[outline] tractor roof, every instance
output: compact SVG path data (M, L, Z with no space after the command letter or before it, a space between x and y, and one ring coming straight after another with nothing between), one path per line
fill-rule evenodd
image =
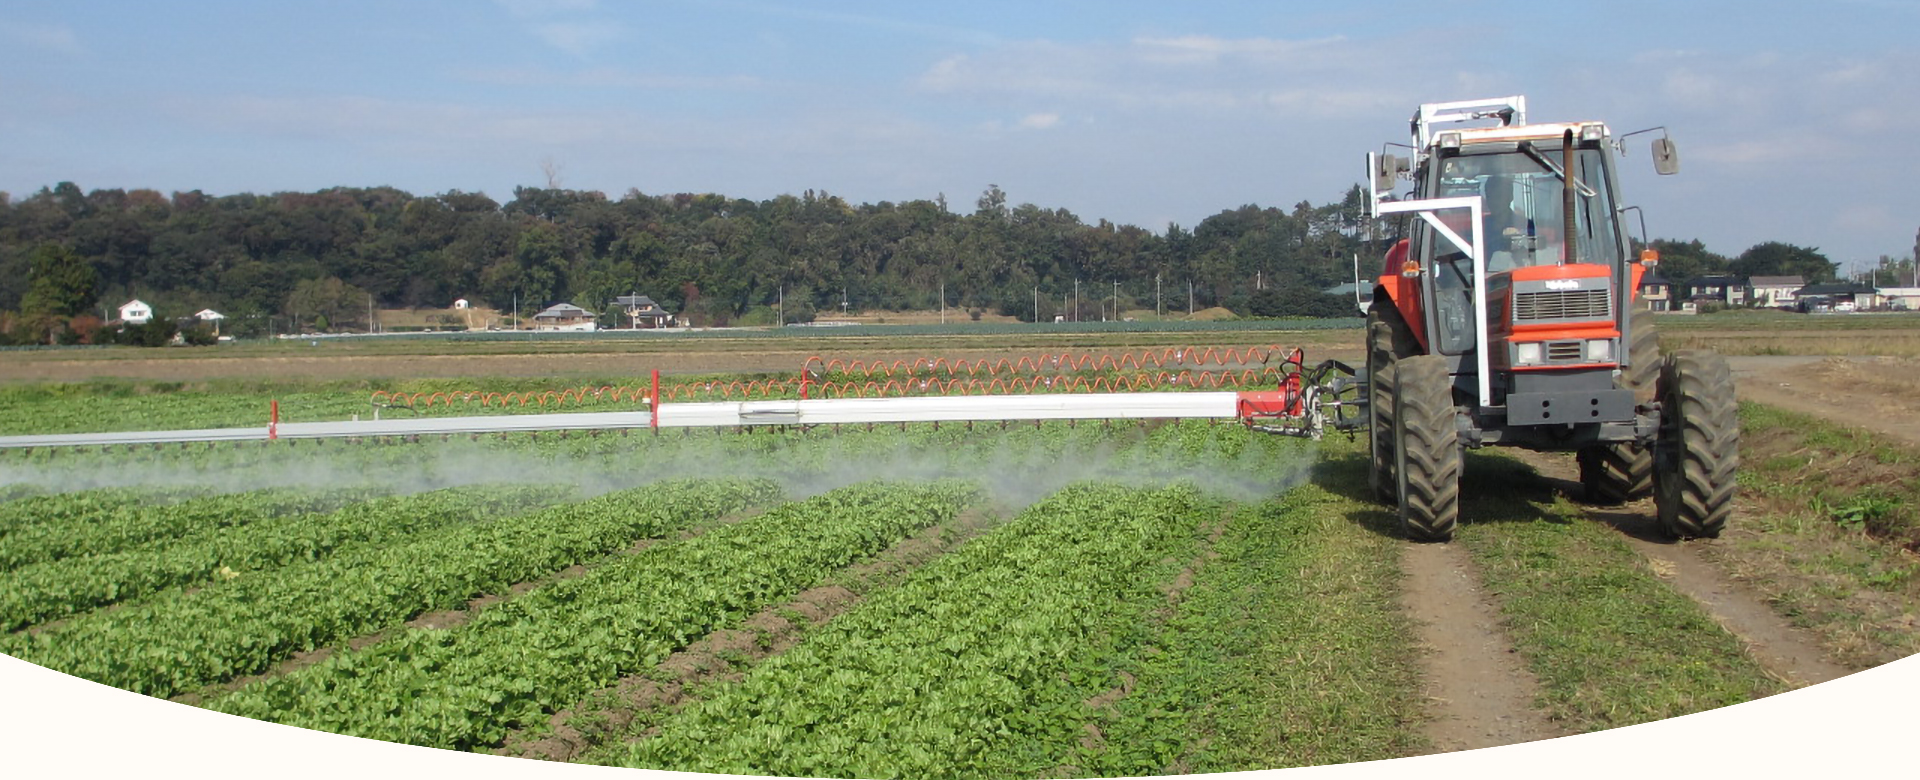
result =
M1606 132L1604 123L1594 122L1564 122L1484 128L1474 128L1442 131L1434 136L1436 144L1440 135L1451 132L1459 132L1462 145L1499 142L1513 142L1523 140L1561 139L1566 131L1571 131L1578 135L1584 127L1599 125L1604 138Z

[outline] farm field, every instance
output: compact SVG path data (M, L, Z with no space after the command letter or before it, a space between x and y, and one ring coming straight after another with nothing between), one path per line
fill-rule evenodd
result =
M1335 434L1316 444L1208 422L845 426L841 429L497 436L414 441L250 444L0 453L0 652L88 679L221 712L390 741L555 761L713 772L862 777L1136 776L1336 764L1505 744L1660 720L1772 695L1919 653L1920 445L1769 404L1742 403L1743 495L1725 536L1675 545L1652 533L1651 505L1583 506L1569 456L1489 450L1469 454L1459 535L1452 545L1407 545L1367 485L1365 445ZM144 380L17 385L0 429L139 427L242 424L267 397L310 399L314 415L356 414L373 390L523 392L572 384L474 376L404 387L255 377L169 387ZM1910 402L1900 387L1873 386L1892 406ZM1837 371L1816 356L1795 371ZM1663 342L1710 332L1673 327Z

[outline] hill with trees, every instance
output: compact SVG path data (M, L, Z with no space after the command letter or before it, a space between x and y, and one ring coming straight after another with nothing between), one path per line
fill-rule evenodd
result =
M962 213L944 199L856 204L816 190L757 201L707 194L647 194L631 189L617 199L596 191L519 187L504 205L483 194L454 191L420 197L391 187L212 196L196 191L92 189L63 182L21 199L0 196L0 278L27 283L0 285L0 311L12 314L3 330L15 341L43 343L61 333L61 323L138 297L169 318L211 307L227 315L225 331L241 336L327 325L344 329L365 328L369 308L442 308L458 297L502 309L532 311L561 300L603 313L619 295L643 294L705 326L731 324L782 303L789 321L851 309L930 309L942 306L1039 320L1101 318L1101 311L1219 306L1254 316L1336 316L1352 312L1350 301L1318 292L1352 280L1356 254L1368 276L1380 242L1368 244L1360 187L1322 206L1303 201L1288 209L1250 205L1224 210L1187 229L1175 224L1157 232L1012 200L992 184ZM1708 252L1699 242L1657 241L1674 280L1736 268L1793 268L1813 279L1823 258L1797 247L1764 244L1733 260Z

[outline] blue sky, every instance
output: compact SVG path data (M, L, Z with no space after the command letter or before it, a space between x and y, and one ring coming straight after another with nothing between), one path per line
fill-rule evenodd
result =
M550 164L563 186L609 193L714 192L757 200L813 188L862 203L944 197L962 212L992 183L1012 200L1159 231L1249 203L1277 206L1334 200L1359 179L1365 152L1406 140L1406 120L1418 103L1526 93L1534 120L1603 119L1620 133L1665 124L1680 147L1681 175L1653 176L1642 137L1628 149L1625 201L1643 206L1654 237L1698 238L1729 256L1767 239L1817 247L1845 264L1912 254L1920 215L1908 143L1920 122L1920 1L1516 3L1068 2L625 2L586 0L259 2L124 2L12 0L0 8L0 189L20 198L63 180L90 188L200 189L211 194L390 185L421 195L459 189L509 200L516 185L544 186Z

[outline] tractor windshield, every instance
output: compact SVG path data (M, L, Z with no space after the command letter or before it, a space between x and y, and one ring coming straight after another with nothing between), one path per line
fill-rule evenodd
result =
M1423 197L1437 198L1479 196L1483 203L1483 223L1470 226L1464 213L1443 214L1438 217L1470 243L1476 231L1482 231L1489 275L1520 267L1563 263L1563 180L1570 174L1576 190L1575 243L1576 261L1618 267L1624 250L1617 235L1609 167L1601 149L1578 149L1570 172L1559 171L1562 151L1557 142L1523 146L1513 143L1469 147L1460 154L1440 159ZM1472 263L1466 252L1424 225L1419 225L1421 252L1437 279L1436 312L1440 320L1439 341L1441 351L1454 355L1471 348L1476 340L1469 325L1473 294Z
M1563 263L1563 181L1558 162L1560 150L1542 144L1527 148L1505 144L1499 149L1444 158L1431 197L1481 196L1484 203L1484 225L1463 227L1462 236L1470 241L1474 227L1484 230L1489 273L1525 266ZM1572 174L1577 189L1575 223L1577 261L1615 266L1621 251L1614 226L1611 191L1601 150L1586 149L1576 152ZM1464 284L1471 272L1470 264L1458 261L1455 281ZM1448 260L1455 247L1435 245L1434 252L1441 260Z

